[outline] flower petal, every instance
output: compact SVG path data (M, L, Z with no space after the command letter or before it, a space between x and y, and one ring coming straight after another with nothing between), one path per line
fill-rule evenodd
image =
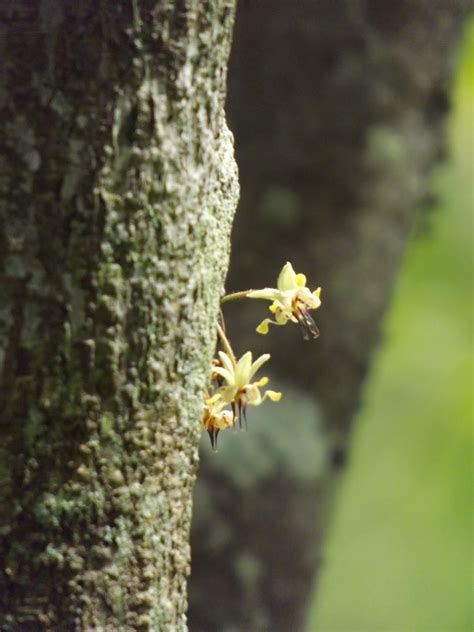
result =
M269 330L269 323L274 322L270 319L266 318L257 326L256 331L259 333L263 335L267 335Z
M287 310L283 311L281 311L275 315L276 322L275 324L281 325L285 325L291 317L291 313Z
M252 363L252 354L249 350L238 360L234 375L235 375L235 387L240 388L250 382L250 374Z
M308 288L304 287L299 290L297 294L298 299L302 301L309 309L317 309L321 304L321 300L320 302L319 296L311 292Z
M235 386L235 380L234 375L227 370L227 369L220 367L214 367L213 372L219 375L224 378L229 386Z
M255 385L251 385L251 387L247 389L247 403L251 405L257 406L261 404L263 400L260 392L257 386L254 384Z
M247 382L248 383L263 364L269 360L271 356L268 353L261 356L251 365Z
M296 275L296 284L300 287L305 287L306 285L307 280L305 275L303 273L299 273L297 274Z
M225 352L219 350L218 354L222 364L224 368L232 374L234 373L234 366L231 359L230 358Z
M271 390L267 390L264 395L263 399L267 398L268 397L271 401L276 402L280 401L282 396L282 392L276 392Z
M279 275L277 284L278 290L282 291L291 290L295 289L297 287L296 274L290 262L287 262L283 267Z
M264 299L271 300L277 300L281 296L281 292L274 288L264 288L260 290L254 290L250 291L247 295L248 298Z
M222 387L220 391L220 395L224 404L230 404L234 401L237 394L238 390L235 386L230 386L226 387Z
M215 416L214 422L214 426L219 429L224 429L229 427L233 425L233 419L232 414L229 410L225 410Z

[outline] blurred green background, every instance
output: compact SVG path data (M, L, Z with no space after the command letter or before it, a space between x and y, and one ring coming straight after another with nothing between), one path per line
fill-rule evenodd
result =
M472 404L473 371L472 359L473 243L472 220L474 189L474 18L467 27L452 97L452 111L449 126L449 158L433 175L433 186L438 195L438 205L415 234L400 273L390 313L385 324L385 338L365 388L364 401L357 424L348 473L341 486L338 504L330 530L317 601L307 628L312 632L405 632L418 631L461 632L474 630L472 582L473 564L473 467Z

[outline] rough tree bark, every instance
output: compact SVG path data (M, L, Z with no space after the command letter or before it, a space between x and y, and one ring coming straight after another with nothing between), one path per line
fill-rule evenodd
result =
M230 228L238 194L232 139L223 114L227 63L234 15L234 0L132 0L125 2L11 0L0 7L1 62L0 89L1 145L0 168L0 405L2 441L0 447L0 626L2 630L186 630L186 579L189 572L189 533L203 393L215 341L215 321L228 261Z
M470 3L463 0L361 0L297 0L264 0L239 4L229 83L229 114L235 134L242 192L233 241L233 256L227 291L272 285L282 264L288 259L322 289L323 306L315 315L322 332L320 340L305 344L296 328L274 328L269 336L257 340L253 330L267 309L256 301L226 309L229 329L240 350L271 351L273 371L289 382L306 388L318 405L313 419L304 418L296 400L281 420L276 406L267 413L274 417L262 428L252 423L246 441L235 441L223 458L203 459L197 490L192 542L193 557L190 620L193 631L301 631L315 573L321 562L324 529L329 518L335 484L346 460L352 422L372 352L379 339L380 323L390 297L396 272L420 203L429 202L428 174L442 147L442 122L448 106L447 93L462 22Z

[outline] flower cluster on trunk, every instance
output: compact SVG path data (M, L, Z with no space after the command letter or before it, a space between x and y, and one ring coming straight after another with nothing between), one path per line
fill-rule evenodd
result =
M278 402L282 396L280 392L265 390L262 395L261 388L268 384L269 379L265 376L253 381L258 371L271 358L268 353L262 355L254 361L251 350L245 353L237 360L222 323L218 327L219 340L225 350L219 350L212 363L209 389L206 393L204 405L203 426L209 435L213 449L217 450L217 438L220 430L235 426L236 421L242 429L242 417L247 428L247 405L257 406L263 403L267 398L274 402ZM321 288L311 291L306 285L306 275L295 272L291 263L287 262L283 267L278 277L277 288L265 288L258 290L248 290L227 295L222 299L222 303L241 298L263 299L272 301L269 308L275 319L266 318L258 325L256 332L265 335L269 332L269 324L282 325L293 322L299 325L306 340L319 337L319 330L309 312L320 307Z

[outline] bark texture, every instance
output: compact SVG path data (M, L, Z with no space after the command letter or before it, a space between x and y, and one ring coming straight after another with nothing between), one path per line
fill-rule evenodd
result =
M78 0L11 1L0 6L0 114L2 125L0 168L0 403L2 441L0 448L0 626L2 630L185 630L191 498L197 463L203 393L215 341L215 322L229 255L229 233L238 194L232 139L223 114L227 63L234 15L233 0L132 0L125 2Z
M204 461L198 482L192 540L191 627L195 632L230 631L301 631L314 578L322 559L323 532L330 516L337 476L346 462L352 423L373 349L379 340L381 320L386 309L404 247L413 228L416 208L430 203L428 173L442 150L442 124L449 104L447 96L463 19L471 3L461 0L346 1L262 0L239 5L230 74L228 111L235 134L242 193L233 239L233 256L227 291L273 286L282 265L288 259L322 289L323 308L315 314L322 333L318 341L305 343L296 327L274 328L266 338L254 334L255 325L268 315L267 306L257 301L226 307L228 328L240 351L272 352L272 369L285 381L303 388L314 401L312 417L297 399L268 409L269 422L254 422L244 440L225 436L221 443L221 454ZM208 609L209 594L213 594L213 610Z

